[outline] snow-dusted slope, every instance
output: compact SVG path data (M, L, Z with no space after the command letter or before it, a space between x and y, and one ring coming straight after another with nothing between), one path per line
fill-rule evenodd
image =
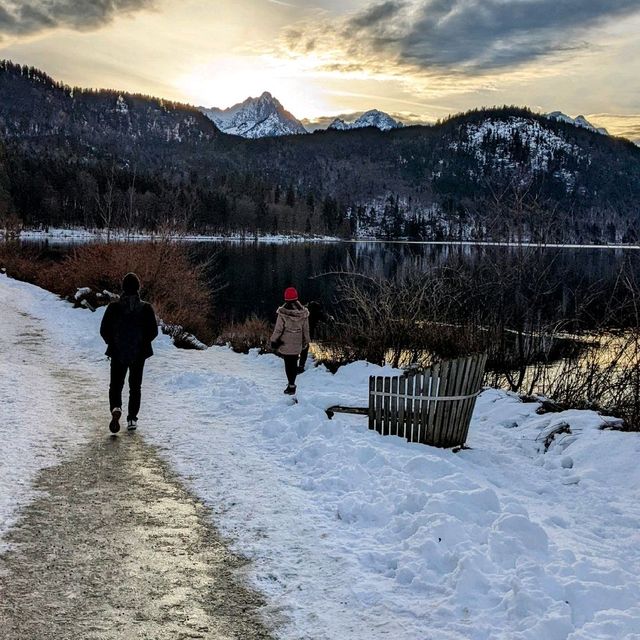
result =
M578 115L575 119L559 111L555 111L545 115L548 119L565 122L575 126L584 128L603 135L609 135L607 129L603 128L598 128L591 124L583 115Z
M248 138L257 138L307 133L306 129L290 112L286 111L280 102L268 92L264 92L259 98L248 98L244 101L226 109L212 108L201 108L202 112L214 122L223 132Z
M560 158L569 158L579 160L585 159L584 154L579 147L544 126L536 120L520 117L510 117L505 120L487 119L479 124L471 123L463 125L460 130L459 140L452 142L450 147L455 150L472 154L476 160L479 172L488 166L496 170L526 169L530 172L544 172L552 170L552 164ZM574 184L575 174L562 166L555 169L554 175L562 179L569 188Z
M404 126L401 122L394 119L387 114L376 109L372 109L364 113L351 123L347 123L342 118L337 118L329 125L328 129L341 130L365 128L366 127L375 127L383 131L386 131Z

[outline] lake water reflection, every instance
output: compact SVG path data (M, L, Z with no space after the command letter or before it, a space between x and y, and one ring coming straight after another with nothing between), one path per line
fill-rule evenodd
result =
M425 271L455 260L462 260L475 266L489 263L499 265L506 255L519 251L534 252L546 262L549 294L544 302L537 302L543 314L571 317L576 307L576 293L599 290L600 294L591 301L596 319L598 306L604 305L607 292L613 291L623 263L640 282L640 252L636 249L614 248L556 247L540 249L528 247L420 243L400 242L299 242L285 243L218 241L186 243L194 261L200 263L212 260L209 273L218 322L240 321L253 314L273 321L285 287L296 286L303 301L320 300L330 309L336 302L336 277L322 274L352 270L389 278L415 270ZM37 244L64 253L75 245L68 243L24 240L23 245Z
M477 264L490 260L497 263L505 252L517 251L513 246L441 245L411 243L355 242L268 244L264 243L194 243L190 247L196 260L203 261L215 255L215 268L211 269L211 276L227 285L217 298L217 310L226 319L241 320L252 314L272 319L285 287L297 286L302 300L318 299L331 306L336 297L335 277L317 277L330 272L353 269L390 278L414 269L424 271L458 258ZM545 249L541 252L551 264L548 273L550 297L548 306L564 308L570 315L574 291L592 289L613 290L622 264L627 261L631 269L640 279L640 251L623 249L562 247Z

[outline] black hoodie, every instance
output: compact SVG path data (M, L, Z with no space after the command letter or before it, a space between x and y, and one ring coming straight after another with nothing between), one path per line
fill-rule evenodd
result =
M129 364L140 359L145 359L153 355L151 344L158 334L158 328L154 310L150 304L141 300L138 294L122 295L119 300L109 304L105 312L100 329L100 333L107 345L106 355L124 364Z

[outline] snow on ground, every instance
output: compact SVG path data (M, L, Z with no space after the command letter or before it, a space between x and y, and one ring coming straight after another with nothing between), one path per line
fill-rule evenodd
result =
M274 356L238 355L220 346L203 352L175 350L165 336L158 341L146 371L139 436L152 440L193 489L212 509L215 522L237 551L252 559L247 576L267 597L266 618L284 622L279 635L287 639L504 639L559 640L640 639L640 504L638 500L640 435L600 429L604 420L594 412L574 411L537 416L535 404L524 404L507 393L488 389L480 396L470 429L469 449L456 454L369 432L363 418L339 415L329 422L323 410L331 404L366 404L367 377L380 369L360 362L341 369L334 377L322 368L309 370L299 378L299 404L291 406L283 396L284 378L282 363ZM96 385L106 386L107 362L96 357L104 351L96 332L101 314L76 309L39 289L0 277L0 300L20 298L25 309L44 319L58 354L93 376ZM558 435L544 454L545 436L565 423L572 431Z
M257 235L249 233L244 234L236 233L225 235L187 234L177 233L169 237L178 241L193 242L256 242L268 244L286 244L294 242L340 242L339 238L331 236L295 234L273 234ZM19 237L23 240L40 241L46 241L54 243L79 243L95 241L105 242L107 238L107 232L102 229L88 229L77 227L72 228L26 229L22 230ZM111 241L138 241L161 240L167 236L141 231L130 231L115 229L110 232L109 237ZM0 228L0 238L4 237L4 230Z
M267 244L312 243L335 243L340 242L354 244L405 244L428 245L466 246L529 247L587 249L631 249L640 250L640 244L611 243L607 244L580 244L495 241L457 240L427 241L401 239L389 240L363 236L356 239L344 239L331 236L303 235L286 235L282 234L257 236L236 234L228 235L183 235L177 234L171 238L180 242L200 242L245 243L255 242ZM105 242L107 237L105 231L79 228L50 228L49 231L34 229L23 230L19 238L24 241L46 241L52 244L82 243L98 241ZM149 233L113 231L110 236L113 241L148 241L158 240L163 237ZM0 229L0 242L4 235L4 230Z
M5 276L0 276L0 517L0 553L7 548L1 538L15 522L20 507L36 496L32 484L40 469L53 465L85 437L81 430L71 428L64 401L66 381L55 377L44 364L56 359L56 346L42 333L40 321L31 315L35 303L42 296L55 305L60 303L51 295L32 286L26 294L20 286L6 286L10 283ZM49 310L55 310L55 306L50 306Z

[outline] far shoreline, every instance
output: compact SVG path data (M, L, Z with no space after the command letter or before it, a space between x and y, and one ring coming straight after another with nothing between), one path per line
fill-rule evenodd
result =
M303 244L327 244L334 243L357 244L402 244L406 245L483 247L585 249L640 250L640 244L608 243L587 244L583 243L546 243L482 240L431 240L387 239L371 237L351 238L297 234L266 234L262 235L250 234L188 234L178 233L168 234L137 231L131 232L112 230L107 240L107 233L102 230L91 230L80 228L53 228L47 231L39 229L24 229L19 234L7 237L4 230L0 229L0 240L51 241L57 243L113 242L170 240L175 241L200 243L226 243Z

